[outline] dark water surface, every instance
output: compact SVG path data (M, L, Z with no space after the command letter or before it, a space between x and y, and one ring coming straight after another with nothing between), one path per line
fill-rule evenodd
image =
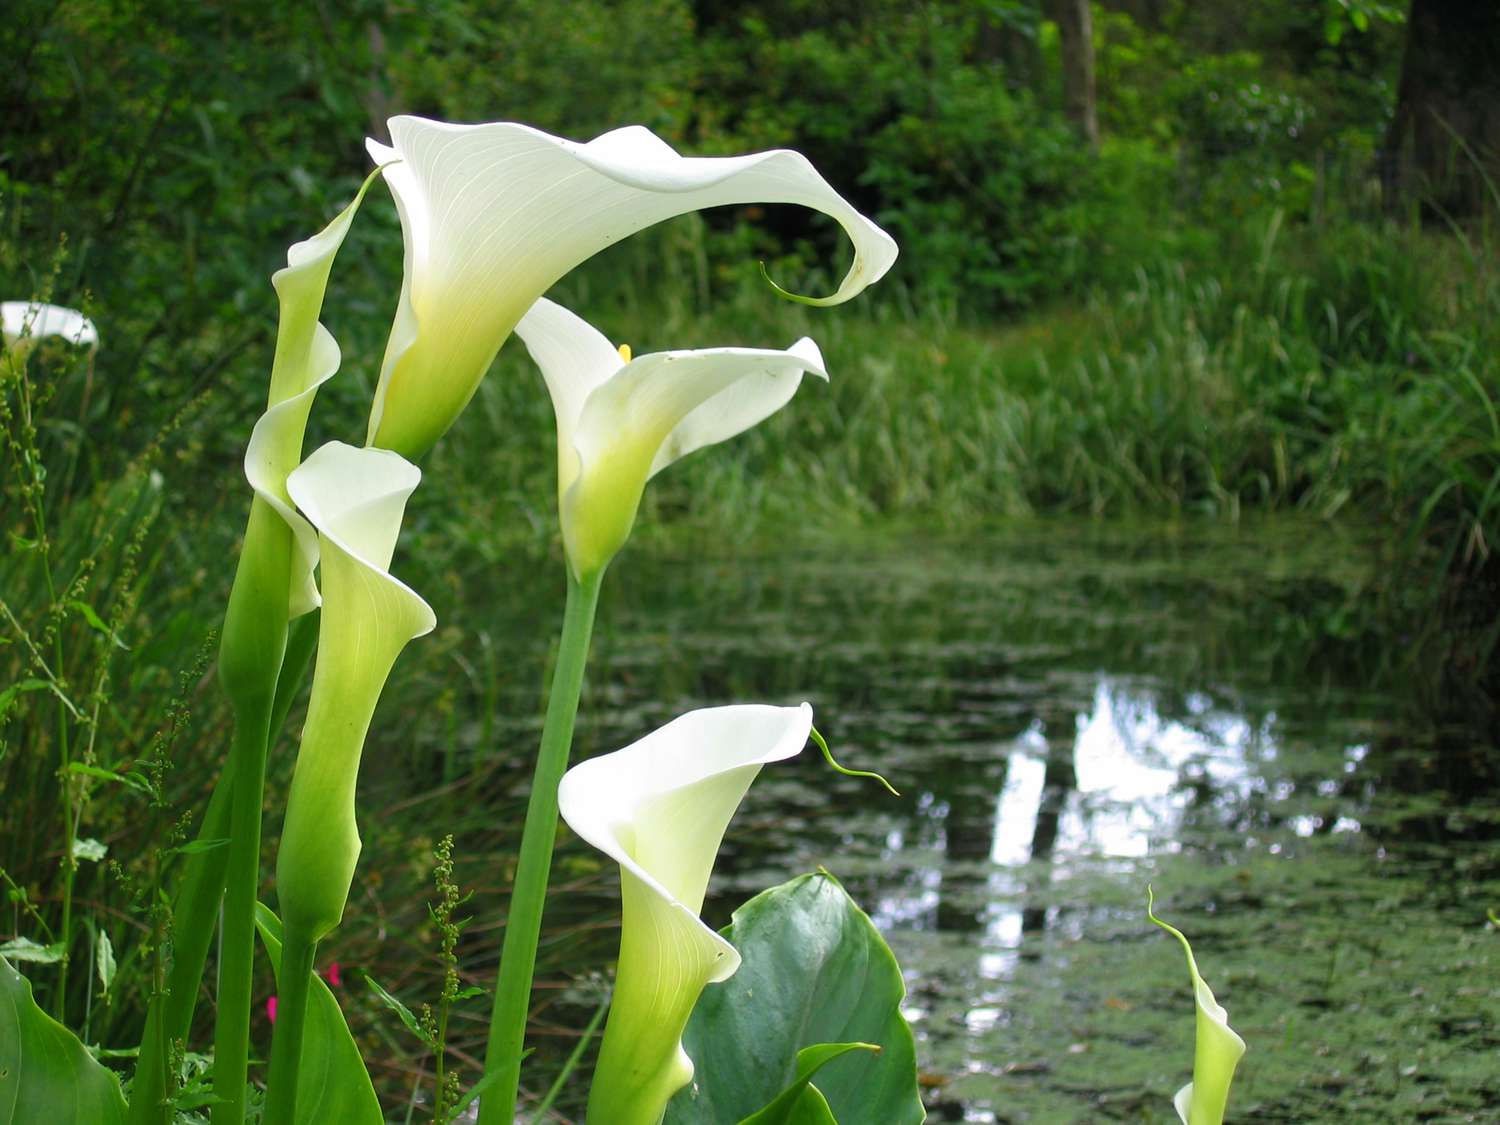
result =
M821 864L838 876L884 932L906 971L911 1020L933 1121L986 1122L1176 1121L1169 1098L1191 1073L1194 1006L1180 948L1145 920L1146 884L1155 884L1159 913L1191 937L1203 973L1249 1046L1231 1101L1230 1121L1500 1121L1500 933L1485 923L1486 908L1500 909L1500 811L1495 752L1472 732L1424 721L1399 680L1369 689L1378 655L1342 640L1374 553L1322 525L1132 529L1049 523L967 536L896 533L832 541L812 533L760 548L669 541L631 549L609 577L578 737L582 754L615 749L689 707L739 701L813 702L819 726L844 764L884 771L903 796L830 773L814 752L764 771L729 831L705 913L715 925L758 889ZM551 635L554 574L541 566L498 592L486 612L497 633ZM558 860L572 910L599 918L612 913L611 876L571 839ZM524 742L535 735L533 679L521 674L511 704L527 721L487 720L464 738ZM567 955L607 962L614 935L599 925ZM564 993L548 1019L581 1022Z

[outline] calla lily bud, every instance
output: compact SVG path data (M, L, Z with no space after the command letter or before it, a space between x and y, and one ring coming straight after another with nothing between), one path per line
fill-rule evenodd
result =
M420 471L393 452L331 443L320 448L287 478L288 492L318 532L323 607L310 702L291 786L277 866L277 890L284 927L307 941L317 941L340 922L360 849L354 806L355 784L363 746L378 698L396 658L409 641L432 630L435 616L422 598L388 573L406 502L420 480Z
M803 156L788 149L724 158L684 158L647 129L637 126L611 131L583 145L510 122L460 126L401 115L389 121L392 146L366 142L395 195L405 235L405 277L370 420L369 443L417 458L437 441L471 398L501 344L537 298L573 267L621 239L669 218L717 205L784 202L815 208L838 221L854 243L854 261L836 293L813 303L835 304L849 299L884 275L897 256L893 240L834 191Z
M6 351L18 361L23 359L32 347L41 339L55 336L75 345L86 346L92 351L98 348L98 335L94 323L75 309L37 302L11 301L0 303L0 333L3 337Z
M266 411L255 424L245 455L245 473L256 495L273 508L292 530L294 541L288 616L295 618L319 606L319 593L312 575L318 559L316 533L294 509L287 491L286 478L300 464L306 424L317 389L337 372L342 358L338 344L319 319L331 268L366 192L378 173L370 174L351 203L318 234L289 247L286 266L271 276L279 303L279 323Z
M738 348L653 353L627 360L601 333L567 309L543 298L531 308L516 329L543 373L553 402L557 428L559 508L566 547L575 575L581 578L600 571L628 538L647 479L690 452L727 439L757 424L791 400L806 372L828 379L815 342L805 337L784 351Z
M559 789L559 810L574 832L620 864L623 917L615 991L591 1091L588 1120L596 1125L657 1125L671 1096L691 1079L694 1068L681 1043L683 1030L704 986L731 977L741 962L736 950L698 918L712 868L727 825L763 764L796 756L806 744L813 714L806 702L799 707L741 705L691 711L626 748L576 765L564 776Z
M1195 1052L1192 1081L1182 1088L1174 1098L1174 1107L1184 1125L1222 1125L1234 1072L1246 1049L1244 1040L1229 1027L1226 1010L1217 1002L1210 988L1199 972L1190 944L1180 931L1156 917L1148 897L1148 916L1151 921L1178 939L1185 952L1193 986L1196 1012Z

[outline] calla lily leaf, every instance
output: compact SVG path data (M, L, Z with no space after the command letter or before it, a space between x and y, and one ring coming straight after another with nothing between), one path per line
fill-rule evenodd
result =
M1189 942L1180 931L1158 918L1154 913L1154 899L1148 887L1148 919L1178 939L1185 952L1193 986L1196 1011L1196 1042L1192 1081L1181 1089L1174 1098L1174 1105L1184 1125L1222 1125L1228 1097L1235 1070L1246 1049L1243 1039L1229 1027L1226 1009L1218 1004L1211 990L1200 974Z
M644 127L623 127L582 145L513 122L461 126L401 115L388 122L393 144L366 143L395 195L405 235L405 278L370 421L370 443L417 457L437 441L467 403L503 341L533 302L570 269L617 241L668 218L721 204L795 203L824 212L839 222L854 244L854 262L828 304L847 300L883 276L897 257L894 240L840 197L802 155L785 149L737 157L685 158Z
M577 834L620 864L623 908L621 943L614 994L590 1096L590 1120L615 1125L657 1125L668 1100L693 1075L693 1061L682 1049L682 1031L705 984L731 977L740 963L734 946L700 922L699 914L712 867L728 823L763 764L795 756L805 746L812 721L811 707L805 704L795 708L743 705L691 711L622 750L581 763L567 772L559 788L559 812Z
M287 478L287 490L319 535L323 605L309 708L289 795L277 867L277 891L283 922L310 941L320 939L340 922L360 847L354 808L355 784L362 750L374 709L394 662L409 641L432 630L436 619L424 599L388 573L407 499L420 481L420 471L393 452L332 442L320 448Z
M317 235L290 246L286 266L271 276L281 309L266 412L257 420L245 453L245 474L255 493L269 504L293 530L294 544L289 610L292 619L317 607L320 597L312 576L317 562L317 535L293 507L285 481L301 460L306 423L317 389L337 372L341 359L339 345L319 320L331 267L376 172L366 179L351 203Z
M30 982L6 960L0 956L0 1122L46 1122L50 1125L113 1125L124 1120L126 1107L115 1073L100 1065L71 1031L38 1008L33 998Z
M785 350L722 348L645 354L627 361L599 331L565 308L543 297L527 313L515 329L541 369L553 401L557 427L559 501L564 537L575 573L586 576L606 564L628 537L647 480L683 456L741 433L780 409L794 396L805 372L827 379L822 357L814 341L804 337Z
M863 1043L841 1043L837 1044L819 1044L802 1049L797 1053L796 1076L793 1082L764 1109L742 1120L741 1125L837 1125L826 1099L811 1082L818 1070L827 1063L853 1050L879 1051L879 1046Z
M705 989L682 1040L698 1066L694 1081L671 1101L665 1119L667 1125L691 1125L706 1121L739 1121L765 1107L798 1078L803 1049L815 1044L861 1042L880 1046L880 1053L853 1052L830 1061L818 1072L816 1085L839 1122L881 1121L882 1125L916 1125L926 1119L916 1081L915 1050L912 1035L900 1011L906 988L894 956L867 917L832 876L823 871L798 878L762 893L738 909L722 935L736 947L744 961L732 979Z
M77 310L61 306L37 302L19 301L0 302L0 331L7 351L17 357L23 357L41 338L58 337L74 345L86 346L92 351L98 348L98 332L92 321Z
M301 1062L298 1071L295 1125L320 1125L331 1121L353 1125L382 1125L384 1118L358 1046L349 1030L335 997L322 978L314 974L303 1033ZM264 904L256 903L256 925L279 985L281 969L283 937L280 920Z

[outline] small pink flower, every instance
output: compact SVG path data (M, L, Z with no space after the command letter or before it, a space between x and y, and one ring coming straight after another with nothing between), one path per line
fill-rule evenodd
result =
M324 973L325 978L330 986L335 987L340 987L341 983L339 962L335 961L330 964Z
M277 1015L277 1007L278 1001L276 995L271 995L266 1002L266 1010L269 1021L274 1025Z

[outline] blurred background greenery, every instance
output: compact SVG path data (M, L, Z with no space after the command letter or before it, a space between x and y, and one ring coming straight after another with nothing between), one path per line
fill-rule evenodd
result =
M163 850L212 780L226 715L211 682L213 635L246 505L239 457L264 395L276 313L268 275L350 197L366 171L365 135L394 113L520 122L581 139L640 122L688 153L794 147L898 238L903 256L886 282L840 310L811 310L777 300L758 277L759 260L788 288L827 291L848 255L833 224L793 208L741 207L673 221L595 259L558 286L558 296L636 350L728 344L782 345L810 333L824 346L833 381L806 389L791 411L653 485L639 528L647 544L671 524L718 544L772 536L794 524L942 528L1061 515L1237 522L1261 513L1299 513L1310 537L1355 528L1377 544L1381 564L1298 608L1307 661L1332 649L1441 718L1489 729L1500 664L1500 16L1446 0L12 0L0 25L0 298L34 297L85 309L103 341L96 357L39 348L25 378L4 386L0 862L8 876L10 934L54 924L65 806L83 834L111 841L113 866L80 867L79 890L93 919L142 918ZM556 559L550 405L519 344L508 344L465 419L424 465L430 482L413 501L403 574L455 629L483 626L475 595L520 557ZM321 394L308 447L331 436L358 441L394 302L402 258L393 208L375 195L362 212L335 272L325 319L344 349L344 370ZM392 739L479 723L480 743L501 704L530 716L542 674L500 633L443 632L383 711ZM116 1047L132 1043L149 944L129 943L115 1000L75 973L70 1011L89 1010L89 1036ZM381 854L401 896L422 896L428 860L394 839ZM98 774L58 780L56 742L119 776L153 781L155 796ZM415 773L451 785L467 767L436 748ZM395 1086L418 1071L417 1046L388 1044ZM521 769L529 752L523 737L492 768ZM471 845L503 866L508 840ZM572 934L609 924L604 914L571 920ZM535 616L538 636L553 628L550 604Z

